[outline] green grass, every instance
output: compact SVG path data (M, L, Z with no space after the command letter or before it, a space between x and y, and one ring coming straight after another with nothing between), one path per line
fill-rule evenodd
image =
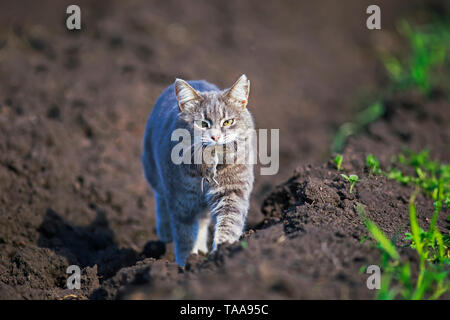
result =
M437 220L442 208L450 208L450 167L446 164L441 164L430 159L429 152L425 150L417 153L408 150L393 159L393 167L389 168L388 172L383 172L380 167L379 162L372 154L366 158L366 165L369 169L406 185L415 186L416 190L409 200L409 208L410 232L405 233L405 238L409 243L409 247L415 250L419 258L419 272L416 280L412 278L411 269L409 263L401 263L397 250L394 245L374 223L367 218L362 205L358 204L358 210L369 232L382 252L382 266L383 272L381 288L377 295L377 299L393 299L399 296L405 299L420 299L425 298L436 299L446 292L450 290L450 284L448 278L450 270L450 234L442 234L437 227ZM434 212L428 230L424 230L419 226L415 201L417 195L420 191L434 200ZM414 173L407 174L406 171Z
M426 25L413 27L407 21L403 20L398 23L398 32L408 41L410 51L408 56L400 59L389 53L382 53L381 58L392 82L391 85L393 90L406 90L412 88L416 88L426 95L428 95L435 84L434 81L433 72L436 68L441 67L448 62L448 51L450 48L450 25L449 21L439 21Z
M349 136L353 135L359 132L369 124L384 115L385 111L385 108L381 102L377 101L366 108L360 112L356 114L352 122L347 122L341 125L338 130L333 140L331 148L332 152L341 152L344 147L347 140Z
M400 154L392 160L394 165L388 169L387 176L389 179L393 179L405 185L414 185L420 188L424 194L428 196L439 203L435 204L441 207L450 203L450 165L446 164L441 164L436 161L431 160L427 149L417 153L410 150L405 150L405 152ZM402 171L399 167L409 168L409 171L414 171L414 174L408 174Z
M426 298L435 300L450 290L450 282L448 279L450 263L448 259L443 257L433 261L428 258L433 257L437 245L439 252L444 252L449 250L439 241L433 243L426 240L421 236L421 230L417 221L417 214L414 202L417 193L414 193L409 202L410 224L410 235L414 242L414 248L419 258L419 272L417 277L413 277L410 262L403 262L394 244L382 231L377 225L367 218L365 211L362 205L358 204L357 209L364 222L370 234L375 241L382 254L381 269L382 269L381 288L377 292L376 299L389 300L397 298L417 300ZM427 232L432 234L437 237L442 236L435 226L431 225Z
M369 124L383 116L385 112L384 100L395 92L416 89L426 97L430 96L432 90L438 83L450 97L449 88L442 87L449 83L448 73L450 42L450 20L437 20L428 24L419 26L413 26L405 20L399 21L397 29L399 33L406 41L408 45L408 53L399 56L391 52L380 52L380 57L390 81L377 93L373 95L365 108L355 114L350 121L343 124L339 127L331 145L331 151L336 153L342 151L349 136L359 133Z
M386 173L380 169L379 173L385 175L387 178L395 180L401 184L415 186L417 189L422 191L424 195L434 200L434 214L430 223L431 231L426 232L421 229L418 230L422 240L431 243L438 241L443 243L447 249L447 259L449 256L448 249L450 246L450 238L449 234L441 235L433 232L439 214L443 208L450 208L450 165L431 160L429 154L428 150L416 152L406 149L405 152L400 154L392 159L393 164ZM408 239L412 241L414 247L414 239L411 234L407 234ZM375 162L379 162L376 158L372 156ZM405 169L402 172L401 168ZM409 175L406 171L410 172Z
M395 157L393 164L386 172L381 169L379 161L372 155L367 155L365 165L370 174L385 176L402 184L413 186L416 190L409 200L410 231L405 234L408 246L415 251L419 259L418 274L416 275L408 262L403 261L393 241L387 237L378 226L367 218L362 205L358 204L357 208L369 233L382 253L381 267L382 271L381 289L377 291L377 299L392 299L396 298L411 299L436 299L450 290L448 277L450 268L450 234L442 234L437 227L437 218L444 208L450 208L450 165L432 161L429 156L429 152L426 150L418 153L407 151ZM334 138L331 148L332 152L338 153L342 151L349 136L359 133L371 123L384 115L386 110L383 102L397 92L411 90L418 91L427 99L438 85L450 97L448 65L449 65L450 33L450 19L434 21L425 25L415 26L404 20L398 22L398 32L405 39L408 46L408 53L399 55L392 52L381 52L380 57L390 81L379 92L375 93L363 104L368 106L356 113L351 120L341 125ZM422 229L418 223L415 202L418 191L434 200L434 212L428 230ZM342 175L350 184L350 194L359 178L355 175ZM340 171L342 163L342 158L333 160ZM450 223L450 214L447 218Z

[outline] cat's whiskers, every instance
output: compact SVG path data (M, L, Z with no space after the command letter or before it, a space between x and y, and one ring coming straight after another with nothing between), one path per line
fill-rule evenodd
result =
M196 158L194 158L194 163L198 165L201 165L201 161L203 154L204 145L203 142L200 141L194 145L194 151L192 156ZM199 161L196 161L197 160Z
M202 141L198 141L200 142L195 142L191 145L188 147L186 151L189 152L190 152L193 147L195 152L195 147L200 146L198 145L202 144Z

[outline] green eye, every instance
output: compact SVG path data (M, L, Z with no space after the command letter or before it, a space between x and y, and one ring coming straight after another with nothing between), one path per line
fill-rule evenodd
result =
M223 123L223 127L230 126L232 123L233 125L234 120L232 119L227 119L229 120L225 120Z
M205 128L209 128L209 126L210 126L208 122L204 120L198 120L196 123L197 126L204 129Z

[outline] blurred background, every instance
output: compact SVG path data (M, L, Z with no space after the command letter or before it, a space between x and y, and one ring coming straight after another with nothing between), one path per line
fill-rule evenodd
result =
M285 180L298 165L321 163L329 159L333 140L341 124L351 120L390 79L381 58L383 52L403 52L408 43L398 32L399 21L410 18L420 24L449 14L449 1L375 1L381 7L381 30L368 30L366 8L375 2L367 0L330 1L206 1L141 0L119 1L23 1L1 1L0 6L0 162L6 170L0 171L0 231L10 244L1 251L5 260L20 242L26 246L39 242L43 221L65 221L86 227L108 244L113 240L118 249L125 247L140 252L149 240L156 240L153 199L144 179L140 162L141 146L146 120L159 94L178 77L188 80L204 79L226 89L244 72L252 82L249 107L259 128L280 128L280 170L277 176L259 176L258 169L249 220L250 226L261 221L260 207L265 196L277 184ZM72 3L81 7L81 31L68 31L65 25L66 9ZM47 248L59 245L46 243Z

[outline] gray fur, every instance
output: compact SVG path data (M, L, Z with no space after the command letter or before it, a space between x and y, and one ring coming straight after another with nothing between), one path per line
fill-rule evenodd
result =
M157 233L162 242L175 242L176 263L183 266L188 255L200 251L207 253L207 234L211 216L215 224L213 243L213 251L221 243L237 241L242 234L249 206L249 199L254 179L252 163L237 164L237 163L210 165L182 164L176 165L171 160L171 150L179 142L171 141L171 133L178 128L186 128L194 135L195 120L208 120L212 127L202 130L202 148L216 150L222 143L231 144L238 140L246 144L249 153L253 153L252 137L247 132L255 127L250 113L246 108L249 90L249 81L243 75L230 89L221 91L216 86L205 81L193 81L185 82L179 79L165 90L158 99L148 120L144 138L142 159L145 175L154 193L156 202ZM229 127L222 127L223 120L235 119ZM213 137L221 139L217 144L212 141Z

